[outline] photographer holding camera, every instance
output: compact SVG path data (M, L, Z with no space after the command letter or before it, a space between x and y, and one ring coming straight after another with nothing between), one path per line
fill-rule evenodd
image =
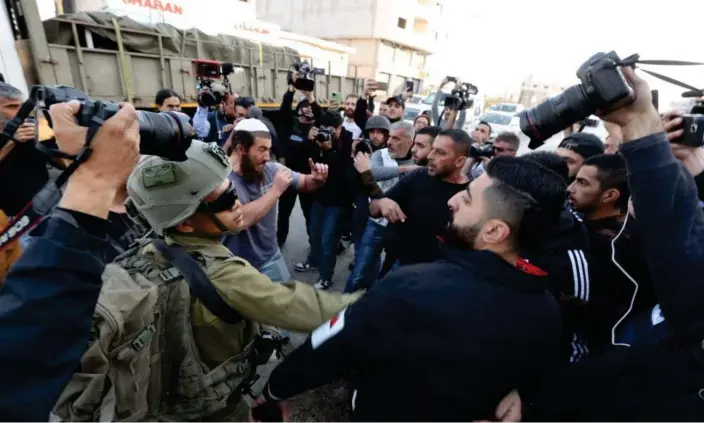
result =
M227 140L234 126L241 118L238 116L235 103L239 95L230 92L218 82L212 82L199 90L198 107L193 119L193 126L198 137L207 142L216 142L219 146L223 146ZM207 106L212 102L215 106ZM209 97L204 100L204 96ZM216 110L210 110L214 107Z
M633 215L643 254L659 305L642 315L631 315L631 309L612 330L612 347L600 355L566 368L557 368L538 398L531 398L535 420L544 421L615 421L656 420L699 421L704 417L701 382L704 377L704 308L702 302L704 291L701 276L704 272L704 214L701 208L696 185L691 173L674 156L659 115L652 103L650 88L632 69L637 60L621 60L613 53L593 55L577 72L583 84L569 88L562 95L526 112L522 118L522 131L532 135L532 148L553 133L599 110L603 119L620 126L623 139L619 150L626 162L628 184L634 213L627 215L622 229ZM681 139L671 133L672 142L680 144L675 150L690 148L692 153L701 146L701 139L687 139L697 129L684 125ZM520 419L520 390L505 397L503 407L508 401L519 414L511 416L511 420ZM621 269L638 292L639 281ZM612 256L616 265L620 258Z
M11 421L45 421L57 399L74 372L87 346L93 314L102 283L101 277L105 264L104 254L111 248L106 238L109 225L107 217L119 184L126 179L139 157L139 137L137 115L132 105L124 104L118 113L105 121L93 138L91 145L92 154L69 179L60 203L48 219L44 233L31 244L13 267L0 294L0 338L8 341L0 344L0 371L3 375L0 384L0 419ZM50 111L57 144L62 152L75 155L84 147L88 128L77 125L75 120L79 110L79 102L52 105Z
M462 129L466 119L466 108L459 109L456 104L445 105L442 114L442 118L438 113L440 97L443 92L443 88L452 82L453 82L457 88L459 83L456 78L450 77L445 77L438 88L437 92L435 94L433 104L431 110L433 122L437 122L437 125L442 129L449 129L451 128ZM459 120L457 119L459 112Z
M281 122L281 127L279 131L283 152L283 162L289 169L302 174L310 173L309 161L315 148L315 139L318 130L314 125L320 118L322 114L322 109L316 101L312 91L313 87L310 74L302 75L297 69L290 72L289 86L282 100L279 113ZM290 216L294 208L297 195L300 199L301 206L306 222L306 226L310 225L310 212L313 198L308 194L302 193L298 194L293 190L288 190L280 199L277 229L277 236L279 245L285 244L289 231ZM292 114L292 107L295 93L299 90L304 98L298 102ZM312 89L308 91L300 90L298 86Z
M351 156L352 133L343 128L341 115L329 110L321 116L315 141L317 145L314 160L328 165L328 177L324 185L314 194L309 227L311 249L307 261L295 264L294 269L300 272L319 270L319 276L315 285L316 289L329 290L332 286L332 280L336 264L337 246L342 234L345 219L349 219L348 210L354 199L354 194L361 189L359 185L359 177L353 166Z

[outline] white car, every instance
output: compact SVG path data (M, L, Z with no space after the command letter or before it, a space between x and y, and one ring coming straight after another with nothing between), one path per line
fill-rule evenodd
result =
M515 115L525 110L525 106L515 103L500 103L491 106L487 112L499 112L508 114Z

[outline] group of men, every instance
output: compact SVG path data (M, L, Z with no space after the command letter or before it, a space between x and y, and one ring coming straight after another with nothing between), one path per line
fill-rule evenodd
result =
M276 128L262 116L251 99L226 94L219 111L198 110L192 122L203 141L193 141L183 162L139 154L138 122L134 108L127 103L92 135L89 157L69 179L60 204L38 228L12 268L0 296L0 364L6 383L0 383L0 415L7 420L82 420L218 420L287 418L286 400L309 389L342 379L349 384L353 420L568 420L701 419L704 414L700 383L704 360L699 275L704 219L697 194L703 190L701 150L668 143L681 134L681 119L671 114L662 122L650 100L648 85L627 67L622 71L636 92L636 101L604 117L611 124L609 153L598 138L581 132L566 136L555 153L535 152L517 158L518 136L494 133L484 121L470 134L456 127L457 110L444 111L437 122L405 122L403 97L388 98L384 114L373 115L374 85L367 84L361 96L348 95L341 113L323 110L308 91L294 107L296 88L291 84L280 107L283 124ZM281 329L311 334L277 366L250 411L244 400L261 353ZM296 272L319 272L315 286L292 281L280 248L287 241L288 221L298 196L306 221L311 251L306 261L293 265ZM50 109L58 150L73 155L85 148L87 129L76 126L77 102L55 105ZM346 231L354 243L355 261L343 293L330 292L338 242ZM31 160L24 150L35 137L25 128L12 142L15 160ZM156 96L161 111L177 111L180 105L176 94L165 89ZM133 224L153 234L138 241L114 223L128 217ZM493 137L493 158L472 153ZM2 160L1 172L20 172L16 161Z

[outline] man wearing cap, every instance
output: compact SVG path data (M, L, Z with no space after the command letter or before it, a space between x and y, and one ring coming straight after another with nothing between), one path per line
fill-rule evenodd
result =
M281 123L279 130L284 160L279 160L293 171L303 174L311 173L308 161L314 148L315 129L314 124L322 114L322 109L316 101L312 92L300 91L304 98L297 103L293 113L291 113L296 89L292 83L282 98L279 116ZM300 197L300 205L308 227L312 202L312 197L303 193L298 194L295 190L289 190L282 196L279 208L279 213L277 225L277 236L279 245L283 245L286 241L289 231L290 216L296 202L296 198ZM292 78L295 83L298 77L298 72L293 72Z
M399 121L403 119L403 117L405 110L405 102L402 96L395 96L387 99L386 103L388 107L387 117L392 124Z
M199 258L210 281L224 302L244 317L245 321L233 324L222 322L207 310L200 301L192 302L189 310L194 339L198 342L198 354L203 364L213 369L225 361L236 358L260 331L260 325L269 325L297 331L310 332L359 297L321 292L306 284L297 282L278 284L259 272L246 260L231 253L221 242L223 236L240 232L247 219L238 200L234 184L228 177L231 172L232 164L223 150L214 144L195 141L186 153L187 161L171 162L155 156L150 156L135 167L128 180L129 201L158 235L163 235L168 245L177 245ZM135 254L159 254L153 245L147 244ZM237 404L236 397L222 403ZM232 374L233 383L238 375Z
M229 178L242 203L243 223L243 231L226 239L225 244L235 255L245 259L261 272L276 282L284 282L291 279L288 268L280 250L276 235L277 206L282 195L292 187L294 192L314 192L323 186L328 174L327 165L313 163L312 159L308 159L309 174L302 174L270 160L270 152L272 145L271 136L265 124L257 119L244 119L236 126L228 143L228 154L232 160L233 166Z
M559 155L564 158L568 166L569 172L569 179L571 183L574 179L585 160L593 156L604 153L605 149L603 142L596 136L589 133L577 132L566 137L560 144L556 152Z

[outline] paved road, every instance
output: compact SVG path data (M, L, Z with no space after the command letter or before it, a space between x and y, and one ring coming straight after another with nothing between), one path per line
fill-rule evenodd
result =
M287 263L292 277L296 280L313 284L317 281L318 273L316 272L299 273L294 271L293 267L295 263L307 260L309 248L308 238L305 227L305 221L298 202L295 207L291 216L290 231L287 241L282 250L283 255ZM335 273L333 279L333 286L331 290L341 292L344 288L347 279L349 274L348 266L353 258L353 247L349 247L343 254L338 256Z
M298 396L289 401L292 411L292 421L304 422L309 421L348 421L348 415L349 411L347 390L342 382L337 382ZM282 251L292 277L298 281L313 284L317 281L318 272L297 273L293 268L294 264L306 260L309 249L308 238L305 227L305 221L298 201L291 216L290 233ZM353 247L351 247L338 257L331 291L341 292L344 288L349 273L348 266L353 257ZM272 364L260 369L261 379L254 387L255 391L262 389L269 373L276 366ZM291 334L293 345L300 345L306 338L308 334Z

